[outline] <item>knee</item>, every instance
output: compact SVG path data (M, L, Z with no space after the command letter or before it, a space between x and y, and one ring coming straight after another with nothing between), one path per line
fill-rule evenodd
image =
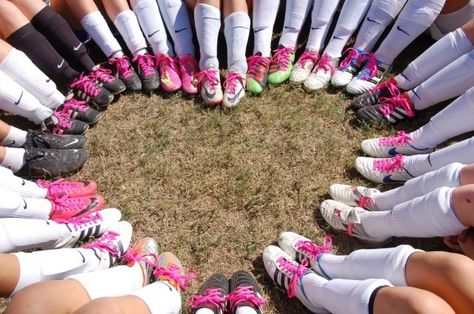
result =
M10 302L6 309L5 313L36 313L40 314L45 313L51 313L54 309L49 307L49 303L45 297L40 289L35 289L34 285L25 288L16 293Z
M443 263L442 268L444 269L445 273L448 278L452 278L454 280L457 278L464 278L472 276L474 273L474 261L468 257L460 254L446 253L447 255Z
M426 292L423 296L418 296L415 298L411 297L407 299L406 306L406 313L419 314L424 314L428 313L433 314L439 313L440 314L445 314L454 313L454 311L448 303L439 297L434 294Z
M125 314L125 312L121 306L111 297L103 297L105 298L100 298L92 301L83 306L73 313L78 314L92 314L96 313L119 314Z

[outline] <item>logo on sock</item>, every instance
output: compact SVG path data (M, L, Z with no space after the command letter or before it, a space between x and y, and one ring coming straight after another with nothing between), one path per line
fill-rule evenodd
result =
M254 32L255 33L261 32L262 31L266 29L267 28L258 28L260 29L255 29Z
M64 65L65 60L63 59L61 63L57 65L58 70L59 69L63 67L62 66Z
M24 92L22 89L21 94L17 102L13 103L16 105L20 105L19 104L23 96Z
M403 183L407 180L396 180L392 179L392 175L388 175L383 178L383 182L386 183Z
M50 80L49 76L46 80L46 84L47 83L51 82L51 78Z
M179 33L187 29L186 27L178 30L175 30L175 33Z
M23 208L26 209L27 209L27 204L25 200L23 199L24 204Z
M344 39L342 37L334 36L333 35L333 39L342 40Z
M367 21L375 23L380 25L380 22L377 21L372 19L369 17L367 17Z
M311 30L318 30L324 28L322 27L311 27Z
M286 29L293 29L294 31L295 28L288 26L283 27Z
M76 48L76 46L73 47L74 51L80 50L78 49L82 46L82 42L80 43L79 44Z
M12 142L8 145L11 146L16 144L16 143L15 139L14 141L13 139ZM22 185L24 185L23 183ZM23 181L24 181L24 180L23 179Z
M160 31L161 30L155 30L157 31L152 32L154 33L148 34L148 38L150 38L154 35Z
M85 258L83 254L82 255L81 251L79 251L77 252L81 255L82 259L82 263L85 263Z
M399 26L397 26L397 30L398 30L403 33L407 35L407 36L411 35L406 31L404 30Z
M26 183L24 179L22 179L22 182L21 184L23 187Z

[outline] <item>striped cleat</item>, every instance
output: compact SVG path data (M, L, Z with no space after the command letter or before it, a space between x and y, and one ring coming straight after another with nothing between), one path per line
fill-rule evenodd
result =
M88 103L91 103L95 105L99 108L105 108L112 102L114 98L113 94L103 87L98 85L91 77L82 75L69 85L76 97Z

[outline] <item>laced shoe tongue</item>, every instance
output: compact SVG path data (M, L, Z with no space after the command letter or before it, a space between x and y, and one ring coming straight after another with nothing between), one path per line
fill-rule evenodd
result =
M230 303L231 309L233 313L237 306L249 306L258 308L266 304L266 301L262 298L256 295L253 286L244 286L236 289L229 294L227 298Z
M104 250L108 252L112 255L115 256L119 256L119 252L117 247L113 245L112 241L114 241L119 235L119 233L112 231L109 230L96 241L89 244L87 244L82 247L85 247L83 248Z
M384 137L379 140L380 145L386 146L401 145L405 144L409 141L412 140L410 136L408 136L408 134L403 131L398 131L396 135L397 136Z
M211 307L215 309L220 309L223 311L225 310L225 306L226 298L222 290L220 289L207 289L202 296L197 294L192 295L189 302L192 310L194 310L201 307L205 305L207 307Z
M292 262L283 257L281 257L277 260L277 264L278 264L284 269L289 272L293 275L288 285L288 287L287 294L289 298L292 298L296 296L296 294L298 282L301 277L307 270L304 266L296 264L296 262Z
M301 250L308 254L311 258L315 258L320 254L329 252L332 244L332 240L330 236L325 236L323 241L323 245L319 246L314 243L310 241L305 240L299 241L296 245L297 249Z

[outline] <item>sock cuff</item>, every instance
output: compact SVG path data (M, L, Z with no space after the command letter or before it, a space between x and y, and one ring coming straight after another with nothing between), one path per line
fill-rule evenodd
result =
M9 35L5 40L13 46L16 47L18 43L22 42L22 41L27 39L32 41L33 39L35 43L39 40L34 40L34 38L42 37L40 36L35 36L38 32L34 26L30 23L27 23Z
M445 36L449 36L453 43L453 46L457 48L458 49L460 53L466 53L473 49L474 49L474 45L466 34L462 28L459 28Z
M424 252L421 250L415 249L409 245L399 245L391 251L388 260L385 266L385 273L387 276L386 278L395 286L407 286L406 275L406 265L408 260L411 255L417 252Z
M432 192L437 194L433 195L439 203L440 210L437 218L438 219L440 226L442 222L442 231L444 231L446 235L450 234L458 234L462 231L468 227L462 224L455 212L452 200L452 194L455 188L453 187L442 187ZM438 211L433 211L433 213L435 216Z
M104 17L103 16L100 11L95 11L86 15L81 19L80 24L84 26L85 25L91 26L95 26L103 23L107 24Z
M51 7L47 6L46 6L42 9L34 16L32 18L30 21L35 27L39 27L40 28L44 26L47 26L50 20L56 16L54 15L58 15Z
M349 296L348 305L352 309L350 313L370 313L370 309L369 307L372 296L374 292L382 287L394 287L388 280L382 279L368 279L361 282L355 287L353 291Z
M216 18L221 19L221 14L220 9L214 6L208 4L200 3L198 4L197 4L194 10L195 16L199 16L203 18Z
M131 10L125 10L116 15L114 22L114 24L116 23L118 19L125 19L132 18L136 18L135 13Z

